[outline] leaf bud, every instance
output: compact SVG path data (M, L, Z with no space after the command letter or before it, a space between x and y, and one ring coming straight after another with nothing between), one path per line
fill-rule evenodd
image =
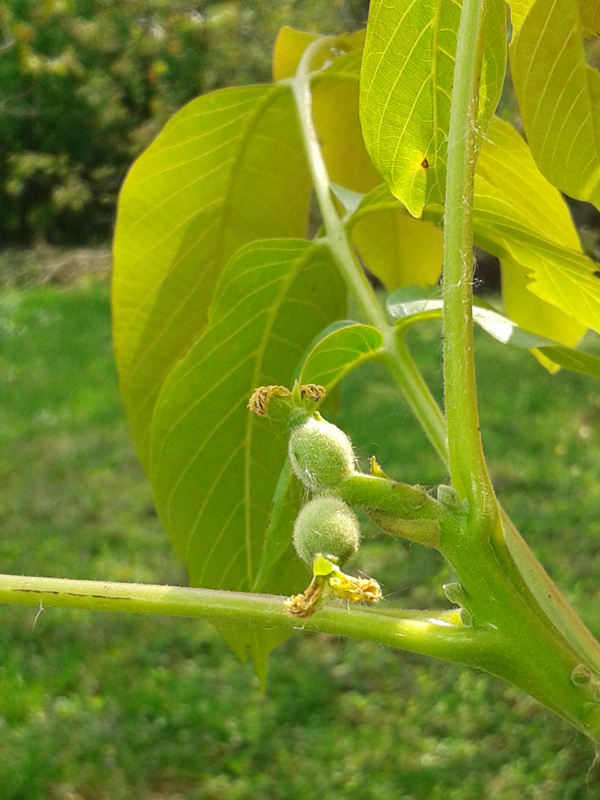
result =
M335 485L356 473L356 461L351 442L348 436L336 426L328 422L318 415L309 417L301 424L292 429L289 444L289 454L293 473L312 491L324 490Z
M443 589L447 599L452 603L461 606L465 605L466 597L465 592L461 584L456 582L443 584Z
M297 553L301 559L311 566L316 556L321 554L337 564L341 565L357 553L360 543L360 527L358 519L349 506L339 499L331 497L317 497L303 506L294 524L293 541Z
M461 500L459 495L453 487L445 484L440 484L437 488L437 500L452 511L464 514L468 514L468 504L466 500Z
M579 664L572 670L571 677L572 682L577 686L587 686L593 682L593 675L590 669L586 666L582 664Z

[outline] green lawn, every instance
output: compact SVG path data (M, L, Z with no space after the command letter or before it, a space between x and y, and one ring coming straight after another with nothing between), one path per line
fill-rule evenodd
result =
M594 754L585 739L519 691L487 676L378 646L322 636L296 636L273 654L267 696L262 697L250 668L239 663L208 624L176 619L0 607L0 800L459 800L570 800L599 797L596 780L587 776ZM0 570L18 573L129 581L184 583L186 575L172 553L154 511L150 490L133 453L119 399L111 351L108 289L100 283L83 288L11 290L0 296ZM483 435L499 496L538 555L595 634L600 634L600 391L591 379L564 373L551 378L527 353L511 352L482 336L477 341ZM348 378L338 422L351 434L362 458L374 453L387 472L410 482L436 483L446 477L418 428L379 367L368 367ZM378 536L367 540L355 565L382 582L386 602L415 607L447 604L440 589L449 572L435 553ZM440 393L439 327L431 323L410 341L431 385Z

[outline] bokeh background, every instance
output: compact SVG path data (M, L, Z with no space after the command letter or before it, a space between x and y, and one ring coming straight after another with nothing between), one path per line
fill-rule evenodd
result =
M281 24L330 33L360 28L369 8L365 0L207 2L88 0L11 0L0 7L0 571L20 574L185 584L186 574L172 552L154 510L150 488L136 460L124 420L111 349L109 297L110 243L118 188L130 164L180 106L199 93L234 84L269 80L271 46ZM583 737L523 693L483 674L377 646L328 636L295 636L273 654L267 694L262 696L250 666L240 664L208 623L166 618L0 607L0 800L386 800L581 800L600 797L591 747ZM495 485L505 506L555 580L596 635L600 635L600 391L591 379L563 372L551 377L528 353L510 351L478 334L476 344L483 434ZM336 421L354 438L361 460L375 454L385 470L402 480L433 485L447 478L398 392L376 365L348 377ZM451 577L443 561L425 548L400 544L370 530L354 566L381 581L386 603L421 608L447 605L440 586ZM441 398L440 328L433 322L412 333L410 344L433 391ZM587 252L598 256L598 217L584 204L572 205ZM494 263L482 259L479 290L494 291ZM518 126L518 112L508 83L500 111ZM588 337L584 346L600 355L597 337Z
M190 2L175 0L13 0L0 3L1 44L0 75L0 235L6 242L25 243L78 244L105 243L111 236L118 190L133 159L146 148L169 118L185 103L200 94L226 86L270 81L271 48L278 29L286 23L304 29L332 33L358 29L367 21L367 0L337 0L333 2L280 0L246 0L242 2Z

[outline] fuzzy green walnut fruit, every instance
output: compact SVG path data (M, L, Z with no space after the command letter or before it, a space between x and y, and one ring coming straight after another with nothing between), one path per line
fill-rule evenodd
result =
M315 491L327 489L356 474L356 460L350 439L344 432L318 415L309 417L292 429L289 444L289 453L292 470L308 489Z
M358 519L350 507L340 500L332 497L317 497L302 507L294 525L293 540L297 555L311 567L316 556L320 554L337 564L341 565L357 553L360 543L360 527Z

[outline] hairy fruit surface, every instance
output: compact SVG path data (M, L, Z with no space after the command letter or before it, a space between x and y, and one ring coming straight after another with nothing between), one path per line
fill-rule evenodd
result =
M310 490L317 491L331 487L356 473L356 461L351 442L348 436L336 426L319 417L308 417L304 422L293 429L290 437L289 454L293 472Z
M358 519L350 507L337 498L327 497L317 497L309 502L301 509L294 526L293 541L297 553L307 564L312 565L316 556L320 554L340 565L356 554L360 544L360 527Z

